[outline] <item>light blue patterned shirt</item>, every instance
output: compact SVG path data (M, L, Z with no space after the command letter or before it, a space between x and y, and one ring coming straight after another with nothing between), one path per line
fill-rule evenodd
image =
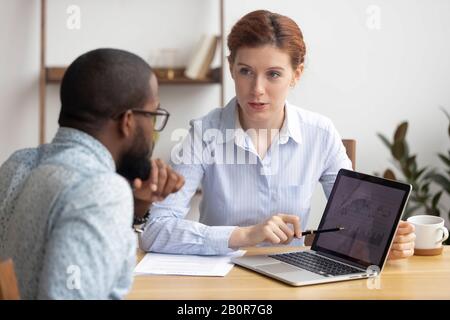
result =
M188 136L172 153L172 164L175 170L185 177L186 185L177 193L171 195L161 202L153 204L149 220L140 239L140 247L147 251L206 255L223 254L233 250L227 247L230 236L236 226L247 226L257 224L277 213L293 214L300 217L302 226L306 226L309 216L311 198L317 182L321 183L328 198L340 167L351 169L351 164L340 137L331 121L323 116L285 103L285 121L279 133L262 159L258 155L248 134L241 129L236 110L236 100L232 99L226 107L213 110L203 118L192 121ZM200 218L198 222L183 219L189 210L190 201L200 184L203 195L200 205ZM290 243L293 245L302 245L304 240L298 239Z
M131 227L133 212L133 199L130 187L126 180L115 173L115 164L110 153L100 142L84 132L69 128L60 128L52 142L33 149L20 150L13 154L0 168L0 259L12 258L15 265L21 299L108 299L121 298L130 288L132 281L132 271L135 263L136 239Z

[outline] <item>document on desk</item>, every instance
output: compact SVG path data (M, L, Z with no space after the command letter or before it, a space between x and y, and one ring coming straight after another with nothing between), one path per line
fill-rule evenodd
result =
M239 250L226 255L214 256L184 255L152 253L147 253L135 268L134 273L136 275L150 274L165 275L181 275L204 276L224 276L231 270L234 265L231 261L232 257L244 256L245 250Z

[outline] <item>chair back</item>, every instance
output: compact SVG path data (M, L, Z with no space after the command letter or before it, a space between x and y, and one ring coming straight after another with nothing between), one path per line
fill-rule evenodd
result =
M343 139L342 141L346 149L347 156L348 156L352 163L352 167L354 171L355 169L356 151L356 140L350 139Z
M0 300L19 300L20 298L18 287L17 280L14 269L14 265L12 259L7 259L6 261L0 262Z
M348 156L352 163L352 169L355 170L356 149L356 140L352 139L343 139L342 141L346 150L347 156ZM306 247L307 246L311 246L314 239L314 235L307 235L304 242Z

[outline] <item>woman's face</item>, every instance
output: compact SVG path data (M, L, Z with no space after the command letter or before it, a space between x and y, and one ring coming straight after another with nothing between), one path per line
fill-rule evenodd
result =
M283 110L285 102L290 86L294 84L299 79L304 65L300 65L295 71L291 66L289 54L271 45L267 45L261 47L251 48L247 47L243 47L237 50L233 64L230 69L235 85L237 100L241 108L241 116L246 123L256 125L265 123L269 124L284 115Z

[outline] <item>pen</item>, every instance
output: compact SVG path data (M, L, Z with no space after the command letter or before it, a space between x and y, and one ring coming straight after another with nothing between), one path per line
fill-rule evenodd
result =
M136 233L142 234L143 233L143 229L135 227L133 227L133 228Z
M311 234L311 235L319 233L333 232L338 231L344 230L344 227L338 227L334 228L326 229L313 230L309 230L302 232L301 236L303 236Z

